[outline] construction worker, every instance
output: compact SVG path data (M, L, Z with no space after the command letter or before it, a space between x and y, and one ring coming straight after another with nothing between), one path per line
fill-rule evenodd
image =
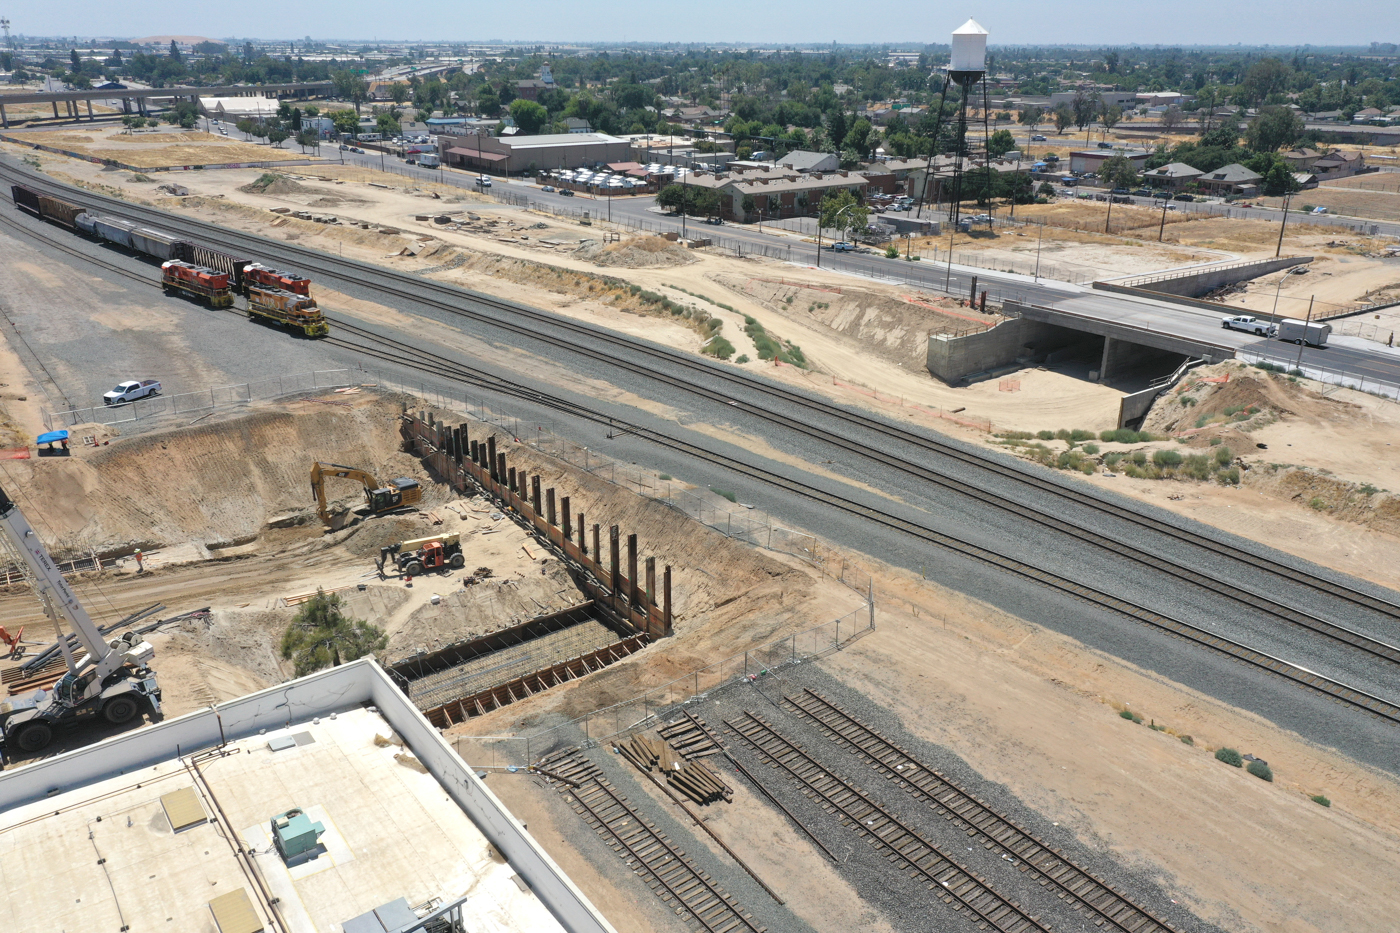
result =
M143 556L140 549L136 549L134 555L138 568L137 572L140 573L144 572L143 561Z

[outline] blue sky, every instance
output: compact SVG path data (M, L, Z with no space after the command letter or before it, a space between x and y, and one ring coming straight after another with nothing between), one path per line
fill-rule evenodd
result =
M1175 0L1171 3L1113 0L1083 0L1065 5L1025 0L990 0L959 7L925 4L868 6L848 0L780 0L764 3L735 0L593 3L536 0L530 4L417 2L404 5L363 0L304 0L294 3L252 0L234 4L196 4L166 0L135 0L125 3L89 0L49 0L13 6L6 14L16 35L184 35L338 39L584 42L647 41L789 43L945 43L951 31L972 15L990 31L991 44L1024 44L1341 45L1400 40L1400 21L1394 0L1333 0L1324 4L1287 0Z

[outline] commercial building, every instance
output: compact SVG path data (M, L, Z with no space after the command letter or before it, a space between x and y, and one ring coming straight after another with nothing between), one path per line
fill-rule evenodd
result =
M0 774L0 834L6 853L0 908L8 933L48 933L55 930L144 930L303 933L386 933L438 928L549 933L611 933L613 929L373 660L363 659Z
M850 190L863 198L870 186L865 174L848 171L800 173L781 168L735 170L723 175L696 173L686 176L685 184L715 191L720 195L719 216L733 220L769 219L814 215L818 212L820 201L830 193L841 190ZM744 211L745 197L753 197L753 211Z
M497 137L480 134L469 136L438 136L439 153L444 164L498 174L519 174L545 170L591 167L630 160L630 145L628 140L599 133L569 133L526 136Z
M804 173L809 172L830 172L839 169L840 165L839 156L834 153L829 153L801 150L794 150L775 160L777 166Z
M1128 159L1135 170L1142 172L1151 153L1141 150L1108 150L1097 149L1070 152L1069 169L1071 173L1082 174L1097 173L1106 161L1120 155Z
M280 103L277 99L262 97L199 97L199 108L206 116L216 119L225 119L235 121L246 118L255 120L272 118L277 115Z

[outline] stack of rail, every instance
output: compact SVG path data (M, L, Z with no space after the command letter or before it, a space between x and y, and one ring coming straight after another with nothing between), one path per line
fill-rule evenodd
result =
M679 755L687 760L693 760L720 753L723 749L718 738L706 724L691 714L688 710L683 710L683 720L657 729L658 733Z
M650 772L655 768L665 774L669 785L699 805L706 805L718 801L732 801L733 791L712 771L699 761L686 761L678 756L668 743L658 738L636 736L613 747L625 758L641 771Z

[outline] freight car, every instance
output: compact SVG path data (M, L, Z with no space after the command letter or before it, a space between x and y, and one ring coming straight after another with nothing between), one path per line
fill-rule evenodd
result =
M327 335L330 329L314 299L281 289L267 288L255 285L250 287L248 293L248 312L251 317L258 317L311 337Z
M177 291L205 301L212 307L224 308L233 306L233 296L229 286L229 276L216 270L191 264L178 260L172 260L162 263L162 287L167 294Z
M177 258L186 262L214 269L229 276L230 285L233 290L246 293L246 285L244 277L244 269L251 264L249 260L241 259L205 246L187 241L181 241Z
M12 185L12 197L17 207L38 218L52 222L71 230L76 229L75 223L77 216L85 210L82 206L57 198L42 194L27 185Z

